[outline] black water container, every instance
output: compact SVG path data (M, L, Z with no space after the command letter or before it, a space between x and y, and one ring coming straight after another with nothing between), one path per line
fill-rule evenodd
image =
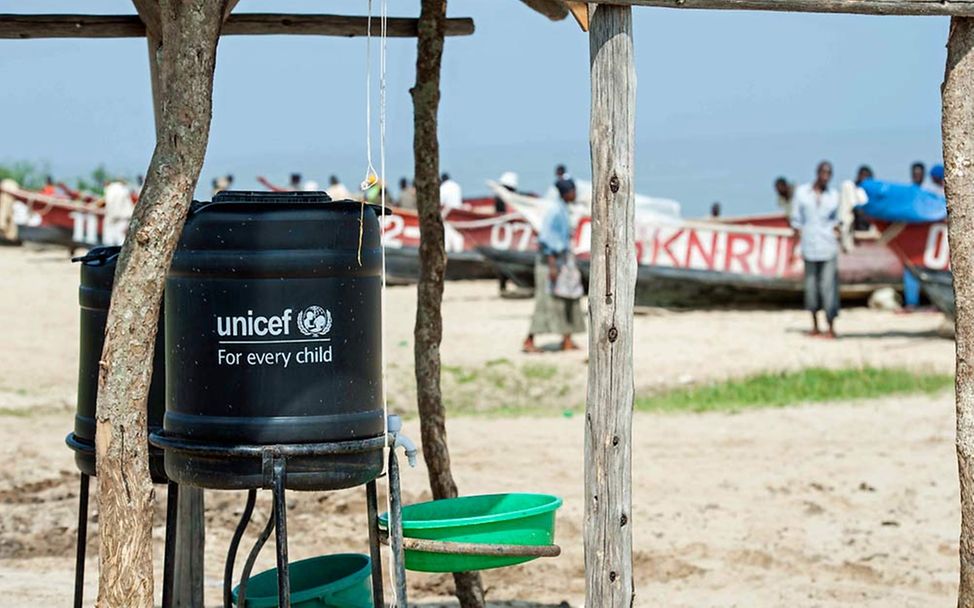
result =
M349 441L381 436L384 432L381 367L381 233L376 212L353 201L332 202L323 192L222 192L210 203L193 203L166 283L167 403L164 426L166 436L215 446L297 444ZM382 469L382 449L362 453L288 459L287 486L293 489L328 490L356 486L375 478ZM165 466L172 480L202 487L232 489L260 487L264 481L261 461L167 450Z
M69 438L69 444L74 449L76 463L81 472L95 476L95 462L96 400L98 387L99 365L103 349L107 319L120 247L96 247L77 260L81 263L81 277L79 293L80 313L80 347L77 407L73 436ZM153 361L153 372L147 404L147 422L150 433L161 429L165 407L165 364L163 326L164 322L160 317L160 325L156 340ZM154 482L161 483L166 482L162 451L150 446L150 471Z

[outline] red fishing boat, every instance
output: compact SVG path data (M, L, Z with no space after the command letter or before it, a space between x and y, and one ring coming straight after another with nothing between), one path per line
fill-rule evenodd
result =
M517 213L500 214L480 212L469 209L444 209L445 244L447 255L446 279L451 280L461 280L493 278L499 275L486 260L479 250L486 246L500 251L531 252L537 249L536 235L529 223ZM383 217L383 241L386 248L386 265L387 279L391 282L408 283L415 282L419 275L418 249L420 240L419 218L415 211L392 207L389 214ZM490 201L489 211L493 213L493 199L484 199Z
M103 208L90 198L69 198L65 196L48 195L20 188L10 182L5 182L0 190L0 196L13 197L13 218L17 226L17 240L62 246L73 249L95 246L101 243Z
M926 191L916 186L869 180L861 185L868 197L868 202L861 209L880 231L880 239L921 282L924 292L939 309L953 319L955 312L955 305L946 220L946 202L943 196Z
M917 223L906 224L875 221L881 232L881 239L902 261L920 281L924 292L933 304L952 319L955 314L955 303L947 233L947 224L943 222Z
M726 305L772 305L801 303L803 290L803 265L792 230L783 213L717 220L688 221L674 216L646 198L642 208L637 204L636 225L637 270L636 304L648 306L699 307ZM852 252L840 254L839 267L842 294L845 299L863 300L878 287L898 284L902 275L902 264L876 237L861 234ZM511 252L497 253L484 249L485 255L508 275L523 284L532 285L535 253L520 255ZM575 255L579 258L583 273L587 273L592 221L584 208L573 209L576 226L573 238ZM533 197L499 193L510 206L536 222L544 203Z

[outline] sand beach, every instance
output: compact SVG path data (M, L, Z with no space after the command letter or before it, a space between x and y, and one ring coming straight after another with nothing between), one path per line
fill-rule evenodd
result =
M634 553L637 606L938 606L952 603L956 587L959 514L951 393L720 413L635 414L633 439ZM580 606L583 600L582 499L583 416L586 353L523 355L519 350L530 316L531 300L500 299L495 282L448 283L444 303L443 381L454 470L462 492L541 491L564 497L556 534L563 556L484 574L489 600L511 606ZM79 476L63 437L72 429L78 353L77 270L63 250L0 248L2 339L0 353L0 596L5 607L67 605L72 593ZM839 318L840 341L811 340L805 336L806 314L798 310L645 311L636 318L635 378L640 393L770 371L810 367L890 366L949 373L953 370L953 342L937 337L940 314L899 314L851 308ZM292 560L332 552L368 550L362 490L328 493L291 493L289 508ZM409 286L389 288L386 323L390 406L406 416L405 433L419 440L411 362L415 291ZM241 492L207 492L207 605L218 606L225 550L245 498ZM450 605L451 577L410 573L410 600L418 606ZM403 488L406 503L430 497L422 462L417 469L404 471ZM95 504L89 529L88 600L94 601L98 538ZM157 581L161 579L165 488L158 488L155 527ZM269 497L262 497L244 546L249 546L269 512ZM257 568L271 567L273 554L265 549Z

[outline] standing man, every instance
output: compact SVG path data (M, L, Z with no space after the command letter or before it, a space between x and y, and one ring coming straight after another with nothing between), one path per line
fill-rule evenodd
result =
M509 192L517 193L517 190L519 181L518 174L514 172L509 171L502 174L498 181L499 185ZM499 196L494 196L495 212L501 214L507 213L507 206L504 200Z
M558 164L555 169L556 184L560 182L568 181L572 181L572 177L568 174L566 166L563 164Z
M134 209L130 188L121 179L111 179L106 181L104 188L104 203L105 213L103 221L102 240L104 245L109 246L122 245L126 237L128 228Z
M924 163L920 162L916 162L911 165L911 180L912 184L918 187L922 187L926 176L926 171Z
M333 174L329 178L329 184L325 191L333 201L343 201L351 198L351 194L345 185L341 181L338 176Z
M774 183L774 187L777 198L777 204L780 210L785 213L786 217L790 217L792 202L795 193L794 185L788 181L785 177L778 177Z
M418 208L415 185L410 183L410 182L406 177L402 177L399 181L399 193L398 206L403 209L417 210Z
M560 196L557 185L562 182L574 181L572 177L568 172L566 166L563 164L558 164L555 168L555 181L553 185L549 187L545 194L544 198L548 200L558 200Z
M835 338L834 321L838 315L840 304L837 265L839 246L836 232L839 224L839 195L828 186L834 172L831 163L823 160L817 167L815 182L798 186L795 192L791 215L791 223L800 241L801 253L804 261L805 275L804 287L806 308L812 314L812 329L809 335ZM826 334L820 332L817 314L820 309L824 311L828 327Z
M869 165L862 165L858 168L855 183L858 188L865 181L874 179L874 173L872 169Z
M0 238L4 239L12 243L18 242L18 225L15 219L15 207L17 203L16 199L8 191L19 189L19 185L13 179L7 178L0 181Z
M300 173L291 173L289 180L289 188L285 191L302 191L302 177Z
M463 207L462 191L461 186L446 173L441 175L440 198L442 207L446 210Z

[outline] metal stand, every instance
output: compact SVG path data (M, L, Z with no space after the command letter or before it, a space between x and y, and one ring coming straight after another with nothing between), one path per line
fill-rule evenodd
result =
M162 608L171 608L173 604L173 589L175 566L175 540L177 527L179 495L179 485L170 481L167 486L167 508L165 538L165 549L162 596Z
M276 531L276 541L279 607L284 608L290 608L290 587L287 536L287 525L285 491L285 479L286 471L284 458L277 457L272 460L273 476L274 516Z
M378 523L377 487L375 480L367 482L366 489L367 512L369 535L370 553L372 569L373 603L374 607L384 607L384 595L382 585L382 577L380 537Z
M83 602L85 567L89 494L90 476L81 472L80 479L77 550L76 557L76 568L74 598L74 608L82 608Z
M407 595L401 507L400 480L400 472L394 444L389 453L388 470L390 485L390 491L389 536L393 554L394 564L395 599L399 608L404 608L408 607Z
M232 458L261 458L263 473L262 487L271 489L273 497L273 512L249 554L243 568L237 592L236 605L242 608L246 606L247 583L258 555L273 531L275 535L279 607L291 608L287 536L286 492L287 462L289 457L299 457L357 453L389 446L390 514L390 531L387 535L393 544L395 590L398 608L407 608L402 529L399 464L395 451L397 435L342 442L311 444L257 446L251 445L221 446L193 442L168 437L161 433L155 433L150 436L150 443L163 449L209 456ZM373 598L376 608L383 607L384 598L376 480L370 480L366 485ZM232 584L233 570L242 537L251 519L256 499L256 488L248 491L247 502L230 544L224 574L223 598L225 608L233 608ZM174 539L167 534L166 557L174 550Z
M91 475L81 472L80 481L75 578L74 599L73 608L82 608L84 599L84 584ZM162 608L173 608L172 588L174 566L176 509L178 494L178 485L169 481L169 492L167 506L166 533L166 550L165 554ZM73 451L94 455L95 447L77 439L73 432L66 437L66 443ZM154 478L153 483L159 483L159 479Z
M232 581L234 565L240 542L247 526L252 516L256 501L256 490L252 489L248 491L247 501L239 523L233 535L229 548L225 567L223 596L225 608L231 608L233 603L232 600Z

